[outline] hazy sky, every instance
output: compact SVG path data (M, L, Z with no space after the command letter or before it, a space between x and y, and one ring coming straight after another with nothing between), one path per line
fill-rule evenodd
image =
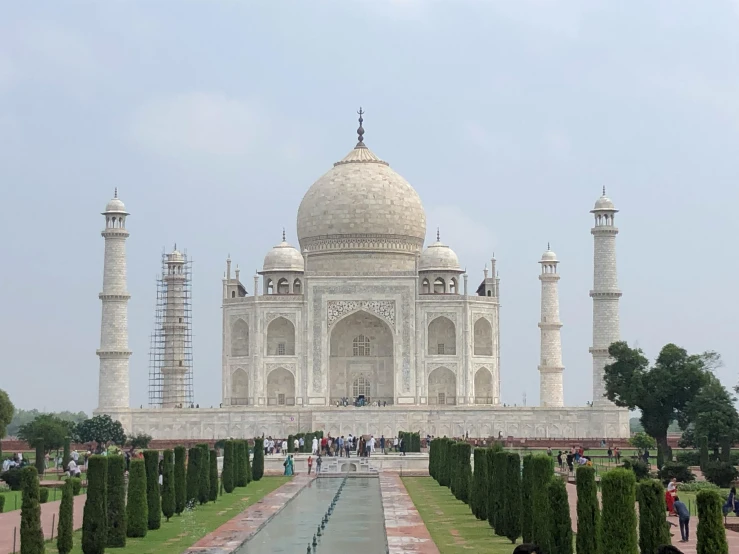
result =
M101 212L116 186L130 213L128 251L131 403L147 403L148 353L161 251L175 242L194 259L194 345L196 401L202 406L219 405L221 390L221 278L229 251L251 293L253 274L285 225L289 242L296 245L295 220L300 199L312 183L355 145L356 108L365 108L366 143L417 188L426 208L429 240L440 226L442 239L456 250L474 288L494 251L501 277L502 402L538 404L540 287L538 261L549 240L561 261L560 296L566 403L582 406L591 396L591 356L592 217L589 212L603 185L621 212L617 215L622 337L654 357L665 343L674 342L693 352L718 350L726 362L719 375L726 386L739 382L737 298L739 223L739 2L555 0L178 2L5 2L0 29L0 385L21 408L91 410L96 407L103 247Z

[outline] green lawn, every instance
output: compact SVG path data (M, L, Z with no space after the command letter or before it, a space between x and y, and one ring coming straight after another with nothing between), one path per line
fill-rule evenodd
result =
M264 477L260 481L251 483L245 488L237 488L233 493L220 496L216 502L200 506L191 512L186 512L179 516L175 516L167 523L163 517L161 529L154 531L149 531L146 537L141 539L128 538L126 547L109 550L118 554L180 554L200 539L228 521L272 491L289 481L290 477ZM74 545L71 554L83 554L80 546L81 530L74 534ZM55 540L47 542L46 552L50 554L57 553Z
M477 553L486 554L510 554L514 548L508 539L495 536L488 524L475 518L467 505L455 498L447 487L441 487L432 477L403 477L403 481L409 494L441 554Z
M3 512L5 513L16 510L19 510L21 506L21 491L12 491L4 489L0 491L0 495L5 496L6 498ZM62 494L62 487L49 487L49 494L48 503L57 500L61 500ZM58 475L47 475L42 478L42 480L57 480ZM83 481L86 479L86 474L83 473L81 477ZM83 486L81 494L85 494L86 490ZM62 481L67 479L65 477Z

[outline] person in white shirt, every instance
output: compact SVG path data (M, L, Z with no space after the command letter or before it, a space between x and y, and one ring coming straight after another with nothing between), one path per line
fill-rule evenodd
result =
M668 484L667 488L667 492L670 493L676 491L677 487L677 479L673 478Z
M2 470L4 472L8 471L10 467L11 459L6 459L3 461Z
M78 477L82 474L76 462L73 459L69 461L68 468L69 476L72 477Z
M293 447L295 452L298 452L299 450L299 441L298 439L294 439L293 443L294 441Z
M71 455L72 459L75 463L77 463L79 459L79 455L77 451L75 450L74 450Z
M318 454L318 440L315 436L312 441L312 454L314 455Z
M287 440L284 440L283 438L282 445L282 453L285 454L288 452L288 445Z
M395 437L393 440L393 446L396 453L397 453L398 449L399 441L398 442L398 437Z

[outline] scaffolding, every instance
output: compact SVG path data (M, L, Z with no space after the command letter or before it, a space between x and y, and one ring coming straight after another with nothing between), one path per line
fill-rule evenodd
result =
M149 406L153 408L185 408L193 406L194 399L193 384L192 323L192 303L191 272L192 262L186 254L178 251L175 244L175 250L170 253L162 252L162 272L157 278L157 289L154 330L150 337L149 368Z

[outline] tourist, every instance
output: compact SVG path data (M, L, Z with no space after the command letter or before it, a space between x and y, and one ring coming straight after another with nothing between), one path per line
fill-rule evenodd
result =
M406 445L405 447L405 442L404 438L401 437L399 440L399 446L400 452L402 456L405 456L405 451Z
M301 436L299 439L299 447L302 452L304 445L304 438Z
M350 433L345 443L345 454L347 458L350 458L351 449L352 445L352 436Z
M686 505L675 495L675 501L673 507L678 516L679 520L680 530L682 538L680 542L689 542L689 530L690 514Z
M572 453L568 453L566 457L566 460L569 472L573 472L574 471L574 467L573 463L574 459L574 455Z
M668 516L675 516L677 515L674 509L674 504L676 496L674 489L670 490L668 484L668 488L665 492L666 509L668 513Z
M344 453L344 438L345 437L341 436L336 440L337 451L339 455L339 457L343 457Z
M643 456L643 460L645 464L649 465L650 452L649 452L648 448L645 448L644 451Z
M298 439L296 437L293 442L293 448L295 453L299 452L299 448L300 444Z
M668 492L676 492L677 490L678 482L677 484L677 480L674 476L668 484L667 489Z
M281 446L282 453L288 453L288 443L286 439L283 439Z
M611 462L613 458L613 449L610 445L607 451L608 461Z
M562 450L559 450L557 457L557 460L559 468L561 471L563 468L563 463L562 454L563 454Z
M68 467L69 478L79 477L81 475L81 471L78 466L76 462L75 463L74 459L70 460Z
M397 436L393 439L393 447L395 452L397 453L399 449L399 440Z
M308 459L307 460L308 470L308 474L310 475L312 470L313 460L312 455L309 455Z
M291 454L287 454L287 455L283 464L285 469L284 470L284 475L287 476L292 476L293 474L293 458Z
M553 454L551 447L547 447L547 455L552 458Z
M380 447L383 454L385 454L385 440L384 435L381 435L380 442Z
M620 462L621 455L619 447L615 447L614 452L614 453L616 464L619 464Z
M321 471L322 459L320 453L319 453L317 457L316 464L316 469L317 473L320 473Z
M728 514L728 513L732 511L739 517L739 499L737 499L736 488L732 487L729 494L726 502L723 507L723 514L725 518Z
M78 463L79 459L79 455L77 451L75 450L74 449L72 453L71 454L71 458L76 462L74 463Z
M312 440L312 454L314 455L318 454L318 439L314 436Z
M371 434L370 440L368 445L368 449L367 456L369 457L374 453L375 445L375 440L373 436Z

